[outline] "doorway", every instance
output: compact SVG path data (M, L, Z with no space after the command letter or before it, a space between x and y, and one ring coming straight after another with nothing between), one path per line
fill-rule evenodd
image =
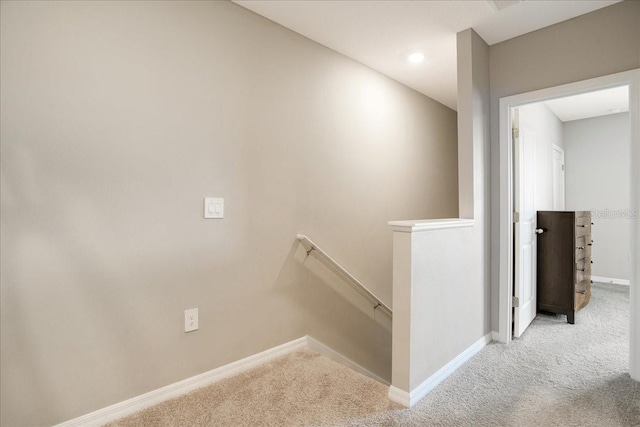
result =
M511 127L513 109L530 103L547 100L619 86L628 86L630 97L629 109L630 117L631 152L630 151L631 167L630 187L631 191L631 214L640 212L640 172L640 132L639 127L640 69L616 74L527 93L507 97L500 99L500 174L501 178L500 191L500 238L499 242L500 262L499 305L493 309L498 311L498 329L493 336L498 341L508 343L512 340L514 273L514 224L513 139ZM640 258L638 252L640 245L640 229L637 216L630 223L630 311L631 315L630 336L630 361L629 370L632 378L640 381L640 305L640 293L635 289L640 277L639 270Z
M591 294L589 280L607 283L628 283L629 276L628 255L628 220L624 214L629 210L629 86L620 86L552 100L537 102L514 108L512 128L514 177L514 229L514 286L513 337L519 338L536 316L541 307L569 315L573 324L575 312L588 304ZM582 217L587 210L592 213L590 233L579 230L581 235L589 234L589 243L577 237L575 251L565 231L558 229L550 236L544 230L551 220L555 223L572 212ZM541 270L537 266L541 262L537 257L541 242L547 256L543 257L546 268ZM569 156L568 182L565 178L565 148ZM537 283L541 272L545 285L543 294ZM578 268L572 268L572 259L586 271L573 273ZM542 225L537 223L539 211L546 218ZM580 295L572 295L573 286ZM560 215L567 205L567 213ZM553 239L562 235L562 241ZM604 211L615 215L603 215ZM598 242L594 247L593 238Z

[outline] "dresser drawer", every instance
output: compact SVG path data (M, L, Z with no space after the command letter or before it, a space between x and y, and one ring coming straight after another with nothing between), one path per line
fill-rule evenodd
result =
M576 311L579 310L585 306L589 302L591 295L591 291L590 287L587 289L583 291L585 292L576 292L574 298L574 308Z
M591 293L591 283L590 276L580 281L575 283L574 306L574 310L579 310L585 306L590 301Z
M584 216L582 217L576 218L576 225L575 223L576 230L575 232L576 238L592 234L591 233L591 220L590 216Z
M575 254L575 258L576 262L584 258L591 258L591 248L592 248L590 235L586 235L581 237L576 238Z
M575 283L580 283L587 280L590 281L591 277L591 262L590 258L584 258L576 262Z
M589 290L590 290L591 286L591 280L589 279L584 279L581 281L576 283L575 286L575 292L578 293L584 293Z

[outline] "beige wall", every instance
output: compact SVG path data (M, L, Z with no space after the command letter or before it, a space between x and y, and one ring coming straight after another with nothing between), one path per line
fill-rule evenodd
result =
M629 70L640 68L640 1L624 1L582 16L494 45L490 46L491 128L491 162L492 166L491 181L493 190L491 194L492 218L492 308L492 327L495 332L498 328L498 316L499 264L500 220L501 216L499 198L499 118L498 113L499 99L503 97Z
M142 2L2 2L1 17L2 327L2 426L41 425L60 422L228 363L309 333L378 375L390 380L390 329L341 289L345 286L313 259L305 261L294 239L297 231L308 235L387 303L391 303L392 235L386 224L389 219L457 216L457 157L455 112L371 70L229 2ZM225 197L225 220L203 220L202 199L206 196ZM183 333L183 309L200 308L200 331Z

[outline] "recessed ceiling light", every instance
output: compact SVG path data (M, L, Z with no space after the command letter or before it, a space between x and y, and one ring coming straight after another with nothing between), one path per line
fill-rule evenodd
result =
M500 11L521 2L522 0L487 0L490 4L496 11Z
M425 56L423 53L419 52L417 52L410 54L408 57L409 62L416 64L423 62L425 58Z

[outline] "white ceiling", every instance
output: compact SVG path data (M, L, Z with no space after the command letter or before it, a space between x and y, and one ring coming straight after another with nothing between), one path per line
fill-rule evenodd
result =
M551 109L562 122L582 119L625 112L629 111L629 95L628 86L623 86L609 89L586 93L563 98L560 98L544 102L545 105Z
M234 2L298 33L360 62L456 110L457 98L456 33L471 27L490 45L608 6L622 0L563 0L547 1L525 0L471 0L411 1L399 0L377 1L344 1L314 0L302 1L280 0L234 0ZM425 53L426 60L418 65L407 62L407 55L419 49Z

